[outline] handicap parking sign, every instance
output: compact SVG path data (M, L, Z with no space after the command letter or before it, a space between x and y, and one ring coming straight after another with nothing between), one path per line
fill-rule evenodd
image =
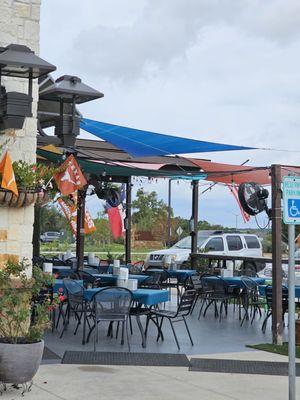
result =
M288 176L283 178L283 219L286 224L300 224L300 177L292 176Z

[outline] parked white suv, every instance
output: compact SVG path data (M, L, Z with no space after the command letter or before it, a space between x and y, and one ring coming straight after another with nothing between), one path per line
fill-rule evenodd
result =
M257 236L253 234L231 233L224 233L220 231L198 231L198 246L199 252L203 251L207 253L216 255L262 257L262 246L261 242ZM146 267L162 267L166 266L166 261L171 259L178 269L183 269L188 260L191 250L191 237L185 237L170 248L149 253L146 258L145 263ZM264 266L254 262L253 266L258 273ZM236 262L236 268L243 263Z
M40 241L44 243L50 243L59 240L61 236L60 232L46 232L40 235Z

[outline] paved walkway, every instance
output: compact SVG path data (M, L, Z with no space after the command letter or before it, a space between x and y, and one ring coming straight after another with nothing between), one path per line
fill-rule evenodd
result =
M83 400L96 400L100 399L111 400L117 400L122 399L127 400L181 400L185 398L215 400L229 399L234 400L251 400L255 399L268 400L281 400L288 399L288 377L277 376L230 374L190 372L185 367L144 367L112 366L90 366L51 364L41 366L34 380L34 385L30 393L25 394L25 400ZM209 355L205 357L247 360L272 361L287 361L286 357L258 351ZM18 391L11 390L2 396L2 400L15 400L22 397ZM300 377L297 381L298 387L296 398L300 400Z

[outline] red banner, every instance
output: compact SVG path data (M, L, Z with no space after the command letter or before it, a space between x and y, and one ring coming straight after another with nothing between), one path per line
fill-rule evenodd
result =
M249 222L250 218L250 215L246 213L243 209L239 200L238 193L238 187L232 184L227 184L227 186L233 195L237 202L240 209L240 211L244 221L244 223Z

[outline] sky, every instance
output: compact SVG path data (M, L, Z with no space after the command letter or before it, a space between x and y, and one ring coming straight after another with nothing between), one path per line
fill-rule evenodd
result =
M57 66L54 78L67 74L77 75L86 83L104 93L104 98L78 107L85 117L124 126L196 139L239 145L278 149L270 151L259 150L194 154L193 156L220 162L240 164L249 159L249 165L261 166L275 163L299 165L300 147L299 133L300 121L300 4L298 0L149 0L42 0L41 19L40 55ZM242 221L237 204L227 188L217 186L199 197L199 218L210 222L235 227L237 218L239 228L257 226L254 220L245 225ZM173 182L172 204L175 214L190 219L191 209L191 188L188 182ZM167 180L149 183L145 179L134 184L134 192L141 186L147 191L156 190L160 199L167 200ZM102 206L99 200L91 198L88 205L94 215ZM265 224L265 216L260 215L260 224ZM208 186L201 186L200 192ZM86 134L82 137L92 137Z

